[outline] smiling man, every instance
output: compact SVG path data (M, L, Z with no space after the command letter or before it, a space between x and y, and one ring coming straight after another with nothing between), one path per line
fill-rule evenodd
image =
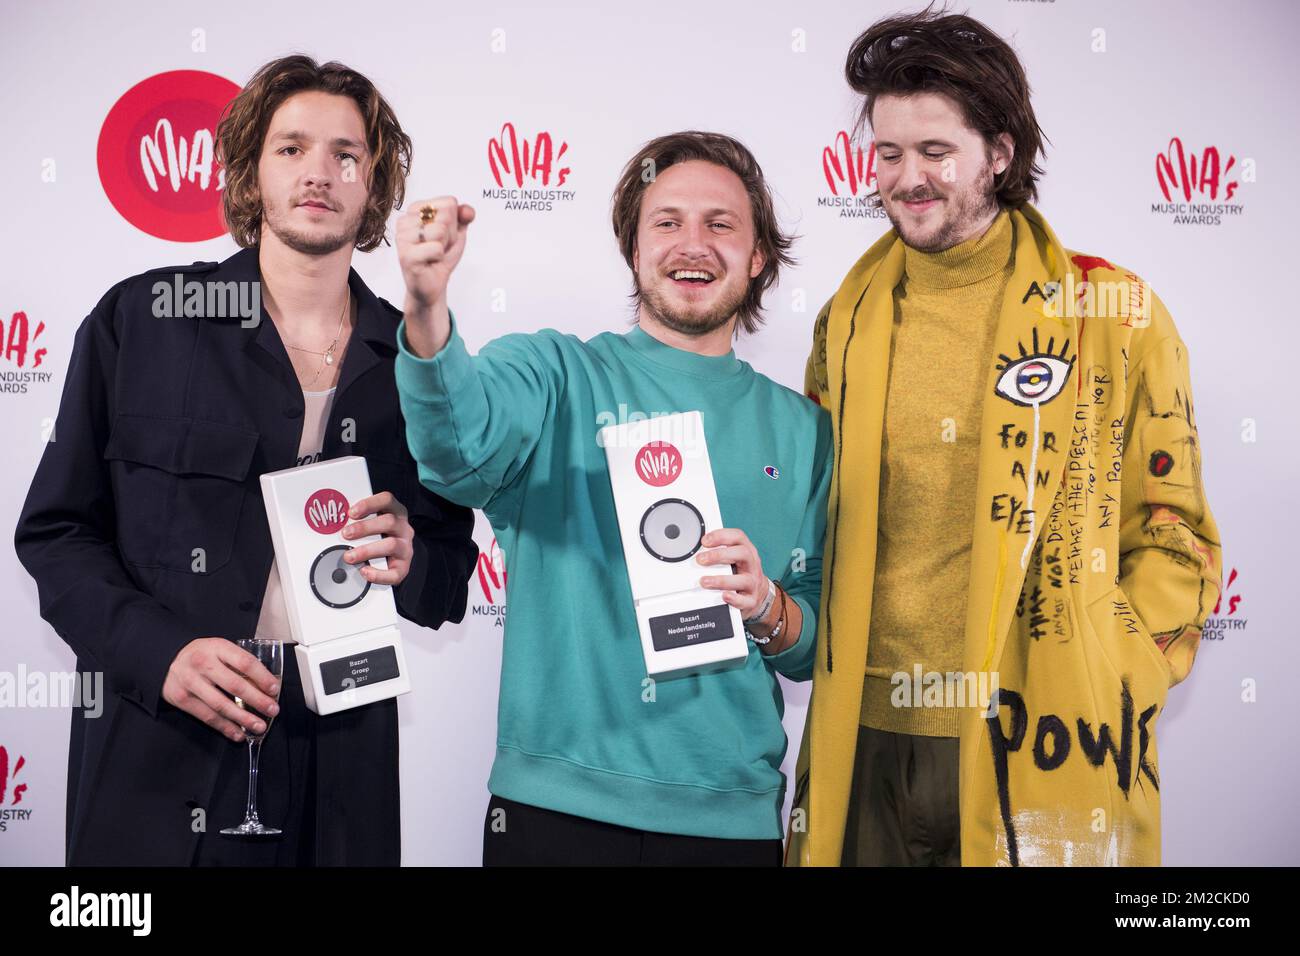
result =
M786 740L776 672L806 680L814 646L830 444L827 416L806 398L758 374L731 350L737 330L757 331L762 296L789 257L760 168L744 145L722 135L685 131L651 141L628 163L613 197L613 229L633 276L637 323L626 334L604 333L586 341L550 330L499 337L471 358L448 309L448 280L463 254L473 210L448 197L415 204L396 229L407 293L397 377L409 440L425 486L459 503L484 509L504 547L509 568L496 756L484 829L485 864L779 864ZM701 411L725 528L710 528L695 559L702 583L738 609L752 643L741 667L656 682L647 679L604 450L597 442L598 427L621 407L645 415Z
M790 862L833 865L1150 864L1159 862L1159 792L1154 726L1170 687L1188 675L1206 616L1218 598L1221 550L1203 490L1185 347L1164 305L1136 275L1097 256L1067 251L1034 206L1042 140L1022 66L1007 43L975 19L928 11L879 21L854 41L846 62L846 79L863 100L859 127L871 126L877 155L877 196L893 226L856 264L816 321L805 386L835 422L836 449L820 639L809 718L797 772L797 811L808 827L791 832Z
M79 671L103 672L111 693L102 718L74 710L69 758L66 857L72 865L395 865L401 860L397 702L390 698L321 718L307 710L292 647L284 653L281 680L233 641L239 637L292 642L258 475L346 454L366 457L376 495L353 503L354 530L384 536L349 553L353 564L383 555L388 568L361 567L366 580L393 587L399 614L426 627L462 618L474 559L471 513L420 487L405 443L393 374L399 312L372 293L351 266L352 256L383 243L387 217L402 198L411 142L369 79L341 64L292 55L264 65L227 108L217 133L217 154L225 169L224 217L241 250L224 261L155 270L118 282L78 329L56 426L36 473L14 537L18 557L38 583L41 614L76 652ZM251 316L161 306L158 296L182 278L257 304ZM249 785L246 734L262 734L260 815L280 835L249 840L220 834L242 818Z

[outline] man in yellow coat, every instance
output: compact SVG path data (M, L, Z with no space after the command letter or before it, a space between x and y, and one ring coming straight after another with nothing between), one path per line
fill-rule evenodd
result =
M836 441L813 693L797 768L786 863L810 865L1153 865L1160 861L1160 789L1155 730L1169 688L1186 677L1220 588L1221 548L1203 489L1186 348L1163 304L1137 275L1100 257L1066 250L1034 206L1041 138L1022 67L1006 42L970 17L925 13L879 21L854 42L845 71L875 138L879 200L894 227L860 258L816 320L806 390L831 413Z

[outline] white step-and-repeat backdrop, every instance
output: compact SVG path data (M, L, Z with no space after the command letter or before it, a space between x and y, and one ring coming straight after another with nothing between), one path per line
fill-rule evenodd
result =
M0 14L0 116L6 136L0 155L0 448L0 528L10 537L59 400L75 328L112 283L150 267L226 258L236 247L215 223L219 181L192 146L212 134L217 109L267 60L295 51L344 62L373 78L416 143L408 196L454 193L479 211L452 293L471 350L499 334L551 326L585 336L627 326L629 277L611 237L608 199L624 161L649 137L690 127L734 134L754 151L776 191L782 220L799 233L798 264L768 296L768 327L737 348L758 370L799 389L814 314L855 259L888 225L864 203L873 183L870 143L847 143L857 102L842 80L848 43L872 21L903 8L892 2L445 3L264 2L176 3L5 3ZM1172 691L1159 727L1166 864L1300 863L1295 688L1300 659L1296 618L1282 609L1293 583L1300 522L1290 503L1298 456L1292 386L1300 341L1287 283L1295 277L1297 31L1300 9L1281 0L1168 2L972 0L968 10L1010 40L1027 67L1039 119L1051 141L1039 206L1067 246L1123 264L1148 280L1168 305L1190 350L1207 491L1224 538L1225 586L1189 680ZM429 632L403 622L415 689L400 701L404 862L477 865L494 742L506 571L482 516L476 535L482 554L464 623ZM31 676L71 671L75 657L38 615L36 589L6 541L0 557L0 863L62 863L69 712L29 694ZM173 138L159 137L155 191L140 194L141 176L99 162L100 138L149 114L169 121ZM355 267L378 294L401 303L401 281L392 247L356 256ZM790 772L806 712L808 685L787 685Z

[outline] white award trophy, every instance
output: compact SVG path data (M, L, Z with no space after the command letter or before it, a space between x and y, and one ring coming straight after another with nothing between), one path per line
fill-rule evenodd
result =
M343 560L344 552L382 537L376 534L354 539L342 538L351 505L373 493L364 457L350 456L261 475L260 480L281 583L307 706L317 714L328 714L406 693L410 688L391 586L369 582L360 573L361 564L350 564ZM370 559L370 565L386 570L386 558Z
M598 440L605 450L647 673L652 677L668 678L738 666L750 652L738 610L722 601L722 591L702 588L698 579L707 574L734 573L727 565L702 566L694 560L706 531L723 527L700 411L691 411L601 428Z

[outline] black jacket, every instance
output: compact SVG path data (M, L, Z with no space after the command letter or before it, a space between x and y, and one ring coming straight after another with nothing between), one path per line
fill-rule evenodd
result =
M259 281L258 250L242 250L223 262L159 269L124 280L109 290L77 331L55 428L37 469L15 533L16 555L38 584L41 615L77 653L78 670L104 673L104 712L94 720L74 708L69 756L66 849L69 864L187 864L194 852L193 810L210 806L220 757L231 741L160 698L164 680L176 652L196 637L253 635L274 555L257 476L295 465L304 415L302 391L274 323L263 313L259 324L244 327L239 317L156 317L154 286L181 272L185 281ZM426 627L462 620L477 550L472 540L473 513L421 487L408 448L393 375L399 310L373 294L353 269L348 278L359 308L329 417L321 458L364 455L375 491L390 490L408 507L415 537L410 575L394 590L399 614ZM399 852L396 700L388 700L321 718L320 759L347 762L358 784L337 839L322 851L321 863L397 863ZM195 571L195 548L203 548L207 567Z

